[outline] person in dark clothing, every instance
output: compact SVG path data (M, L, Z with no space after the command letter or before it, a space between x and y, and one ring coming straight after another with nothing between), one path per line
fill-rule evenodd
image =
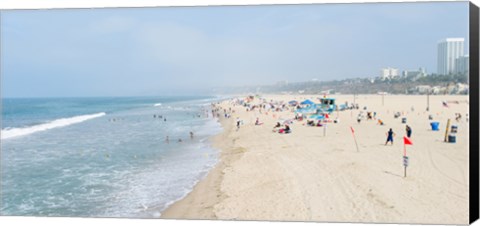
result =
M279 130L279 133L286 134L291 132L291 130L288 124L285 124L285 128Z
M406 124L406 129L407 137L410 138L412 133L412 131L411 127L410 127L407 125Z
M393 144L393 138L395 135L395 134L392 129L391 127L387 133L386 132L387 136L387 140L385 144L386 145L389 143L387 142L391 142L392 146Z
M240 129L241 121L237 116L236 127L237 125L237 130Z

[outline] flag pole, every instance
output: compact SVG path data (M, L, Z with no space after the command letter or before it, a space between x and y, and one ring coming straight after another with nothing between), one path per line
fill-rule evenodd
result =
M407 173L407 164L404 163L404 176L406 179ZM405 159L407 155L406 154L406 145L404 141L404 159Z
M355 142L356 146L357 152L359 152L359 149L357 141L355 135L353 135L354 137Z
M353 127L351 125L350 129L351 128L352 135L354 139L356 146L357 152L359 152L359 148L358 145L354 131Z

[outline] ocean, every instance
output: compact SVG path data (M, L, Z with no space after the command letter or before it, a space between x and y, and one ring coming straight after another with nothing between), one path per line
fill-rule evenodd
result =
M120 98L23 98L2 99L1 162L1 214L13 216L114 217L143 218L160 217L162 211L174 202L186 196L218 161L218 151L211 147L208 138L221 132L222 128L218 121L209 114L211 102L219 100L213 97L124 97ZM194 133L193 140L190 136L190 131Z

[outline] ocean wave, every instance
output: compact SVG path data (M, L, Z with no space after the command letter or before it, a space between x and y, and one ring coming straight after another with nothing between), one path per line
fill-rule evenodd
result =
M82 122L88 120L106 115L105 111L99 113L86 115L74 116L75 117L57 119L50 122L29 127L21 128L15 128L5 129L1 130L1 140L31 134L36 132L43 131L55 128L63 127Z
M165 107L169 110L178 111L189 111L193 109L190 107L183 107L171 106L167 106Z
M162 103L157 103L153 105L155 106L154 107L162 106Z

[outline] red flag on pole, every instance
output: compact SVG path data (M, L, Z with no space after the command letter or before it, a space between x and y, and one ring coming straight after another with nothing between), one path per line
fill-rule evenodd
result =
M412 141L411 140L411 139L406 136L404 136L404 145L413 145Z
M406 145L413 145L413 144L410 138L406 136L404 136L404 177L406 177L408 163L408 159L406 151Z
M354 131L353 127L349 127L351 128L352 135L354 132Z

